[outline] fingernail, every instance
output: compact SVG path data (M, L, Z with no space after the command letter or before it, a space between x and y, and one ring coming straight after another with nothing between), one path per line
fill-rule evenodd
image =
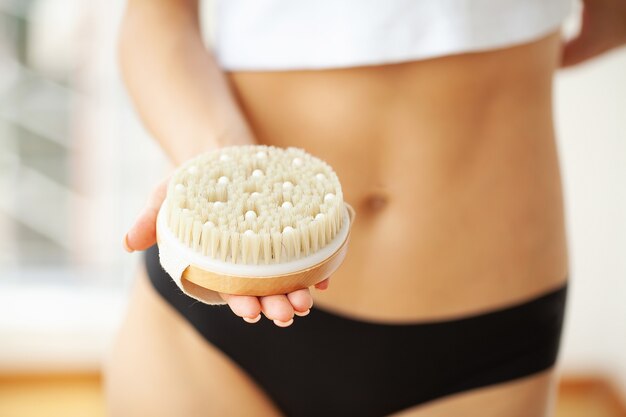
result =
M303 312L295 311L294 312L296 316L302 317L306 316L310 313L310 309L307 309L307 310Z
M125 250L130 253L134 252L135 251L131 248L130 247L128 243L128 234L125 234L123 241L123 245Z
M293 318L286 322L275 320L273 321L276 326L281 327L286 327L290 326L293 322Z
M248 323L254 323L258 322L261 318L261 314L260 314L255 317L256 318L243 317L243 320L247 322Z

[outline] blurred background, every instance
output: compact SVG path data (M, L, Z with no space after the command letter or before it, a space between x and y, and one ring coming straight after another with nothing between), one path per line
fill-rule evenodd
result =
M116 63L116 35L124 0L0 0L0 416L104 416L99 369L120 319L139 254L124 253L120 240L154 184L161 178L166 159L140 125L122 85ZM626 52L624 48L578 68L561 72L557 77L555 107L566 199L571 261L571 288L560 362L562 377L557 416L625 416L623 406L626 395ZM577 26L574 16L569 26Z

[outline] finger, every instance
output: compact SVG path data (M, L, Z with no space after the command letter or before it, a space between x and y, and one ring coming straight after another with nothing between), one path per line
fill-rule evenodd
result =
M597 40L595 35L591 34L584 35L583 34L565 44L562 54L561 67L570 67L576 65L594 57L610 49L610 45L606 45L601 39Z
M156 243L156 219L161 205L166 195L168 179L158 185L152 193L145 207L127 233L124 238L124 246L127 251L131 252L135 250L143 250L148 248Z
M582 50L587 49L590 42L589 38L593 36L589 29L590 21L588 8L584 7L581 13L581 19L579 32L575 38L569 40L563 45L561 53L561 67L566 67L574 65L582 61Z
M309 288L304 288L306 289L297 290L286 295L293 308L296 315L300 316L304 316L308 314L313 304L313 300Z
M275 324L281 327L289 326L293 321L294 310L286 295L274 295L262 297L260 299L262 310L265 315L268 319L273 320Z
M562 51L561 64L562 67L569 67L583 62L599 55L615 47L620 45L625 41L621 21L618 19L616 24L615 17L605 12L592 11L585 7L582 14L582 19L581 30L577 37L566 43Z
M258 298L253 296L243 296L226 294L220 293L220 296L227 302L233 313L250 323L255 323L261 319L261 305Z
M316 284L315 283L315 288L319 290L326 290L329 286L329 284L330 278L328 278L324 280Z

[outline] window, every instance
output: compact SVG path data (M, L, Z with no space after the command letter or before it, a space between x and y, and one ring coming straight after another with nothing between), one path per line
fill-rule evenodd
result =
M115 326L123 306L123 293L139 255L126 255L121 246L122 235L140 208L151 187L162 174L163 157L135 118L120 81L115 56L117 26L123 5L123 1L39 0L0 0L0 179L0 346L0 367L56 366L70 362L95 365Z

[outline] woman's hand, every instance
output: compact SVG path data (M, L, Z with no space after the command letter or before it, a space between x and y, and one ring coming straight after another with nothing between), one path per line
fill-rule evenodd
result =
M267 296L262 297L233 295L220 293L221 297L226 301L234 313L250 323L254 323L260 320L262 312L269 319L274 321L277 326L284 327L289 326L293 321L294 314L300 316L306 316L313 304L313 300L309 288L295 291L288 294ZM157 186L151 195L146 206L124 238L124 247L129 253L138 250L145 250L156 243L156 218L161 205L166 195L168 179ZM314 286L322 291L328 287L328 278Z
M584 5L581 30L578 36L565 44L562 55L561 67L567 67L575 65L597 56L609 50L626 44L626 0L585 0Z
M205 150L222 146L254 143L253 136L231 90L226 76L218 65L214 56L206 49L200 27L198 2L128 0L120 33L119 53L123 77L136 108L145 125L176 165ZM220 294L235 314L253 323L259 320L261 312L280 326L289 326L295 315L306 315L313 303L309 288L287 294L262 297L240 296ZM129 251L146 249L156 243L156 216L165 197L167 180L153 191L146 207L124 238L125 248ZM327 280L315 285L321 290L329 285Z

